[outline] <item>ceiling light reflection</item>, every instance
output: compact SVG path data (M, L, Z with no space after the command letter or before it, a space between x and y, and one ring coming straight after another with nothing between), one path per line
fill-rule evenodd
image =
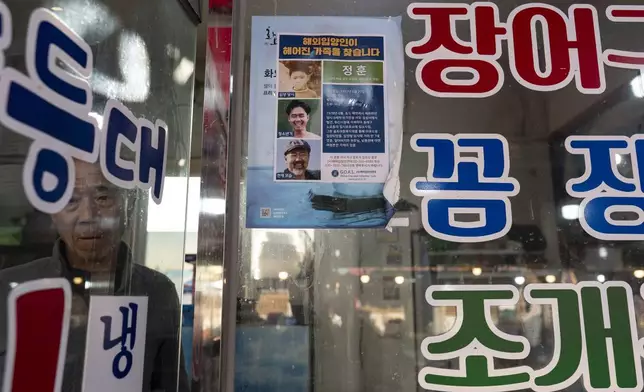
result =
M193 74L194 72L195 66L194 62L190 60L185 57L183 57L175 69L173 73L173 79L177 84L181 85L185 85Z
M561 209L562 217L567 220L575 220L579 218L579 205L577 204L569 204L568 205L564 205Z
M630 82L631 90L633 95L637 98L644 98L644 80L642 79L642 75L638 75Z
M226 204L224 199L218 198L204 198L201 202L201 209L202 213L210 215L221 215L225 213L226 209Z
M129 102L143 102L148 98L150 90L150 60L146 44L142 37L135 33L129 32L121 33L118 57L119 70L118 77L105 74L95 70L93 74L92 86L95 92L99 93L107 97Z

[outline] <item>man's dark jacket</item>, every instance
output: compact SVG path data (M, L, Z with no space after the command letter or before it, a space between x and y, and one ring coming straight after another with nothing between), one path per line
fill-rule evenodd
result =
M122 244L119 253L119 263L114 274L114 296L148 296L148 307L144 370L142 392L176 392L179 384L179 392L190 391L182 356L179 352L180 305L174 284L164 275L141 265L130 263L130 253L126 245ZM0 312L2 316L0 324L0 385L2 385L4 364L7 346L7 299L12 284L47 278L58 278L63 277L69 279L73 290L71 316L62 392L81 392L89 305L89 291L71 283L73 276L83 271L72 270L64 256L64 243L59 239L52 252L52 256L0 271ZM38 369L34 368L34 376L37 377Z

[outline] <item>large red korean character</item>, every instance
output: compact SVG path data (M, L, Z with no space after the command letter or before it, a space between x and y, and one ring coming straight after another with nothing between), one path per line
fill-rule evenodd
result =
M4 378L0 384L1 391L21 392L60 392L64 376L72 301L72 290L69 282L63 278L32 280L21 284L13 283L6 299L6 303L0 306L6 308L6 350L3 354L4 366ZM37 368L37 377L33 372Z
M499 22L499 11L495 4L487 2L473 3L475 4L413 3L407 8L410 18L425 21L425 35L423 39L408 44L405 51L409 57L422 60L417 67L416 78L419 85L427 94L439 97L470 97L481 98L491 96L501 89L504 79L503 71L497 61L501 54L501 41L507 32L505 26ZM471 34L471 42L465 42L459 38L456 31L457 21L469 21ZM469 74L469 78L461 78L449 77L452 73Z
M635 69L644 70L644 53L640 52L626 51L621 50L607 49L604 53L604 60L607 65L620 68ZM644 22L644 6L634 6L611 6L607 7L606 12L607 17L610 21L617 22Z
M598 94L605 91L605 77L601 55L602 54L597 11L592 5L574 5L570 7L568 17L556 7L538 2L518 7L509 14L507 25L509 30L508 43L511 73L518 82L528 88L539 91L553 91L566 87L574 78L578 91L587 94ZM543 51L540 57L539 40L543 40Z

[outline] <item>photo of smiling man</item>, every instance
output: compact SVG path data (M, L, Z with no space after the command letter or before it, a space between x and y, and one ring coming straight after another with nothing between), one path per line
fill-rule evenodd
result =
M283 163L278 162L281 158L277 157L276 179L281 180L312 181L321 180L320 163L320 155L321 141L313 141L309 142L302 140L278 140L277 147L277 151L283 151Z
M319 135L320 131L320 125L319 116L314 115L319 111L319 101L315 100L293 100L289 101L283 100L278 103L279 117L277 135L278 138L315 139L322 139Z

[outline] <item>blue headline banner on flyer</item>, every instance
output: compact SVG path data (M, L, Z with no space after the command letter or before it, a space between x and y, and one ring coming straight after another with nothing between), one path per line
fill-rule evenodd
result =
M388 92L392 86L404 86L403 73L390 71L403 69L403 52L399 20L388 18L254 17L253 21L247 197L247 226L253 228L308 228L385 227L393 210L382 193L392 166L392 148L398 148L394 142L402 131L400 126L391 130L389 118L392 109L396 115L402 112L402 99L399 105L389 101Z
M384 61L384 41L383 37L364 36L340 36L290 35L280 34L279 39L279 48L280 58L287 59L320 59L343 60L373 60Z

